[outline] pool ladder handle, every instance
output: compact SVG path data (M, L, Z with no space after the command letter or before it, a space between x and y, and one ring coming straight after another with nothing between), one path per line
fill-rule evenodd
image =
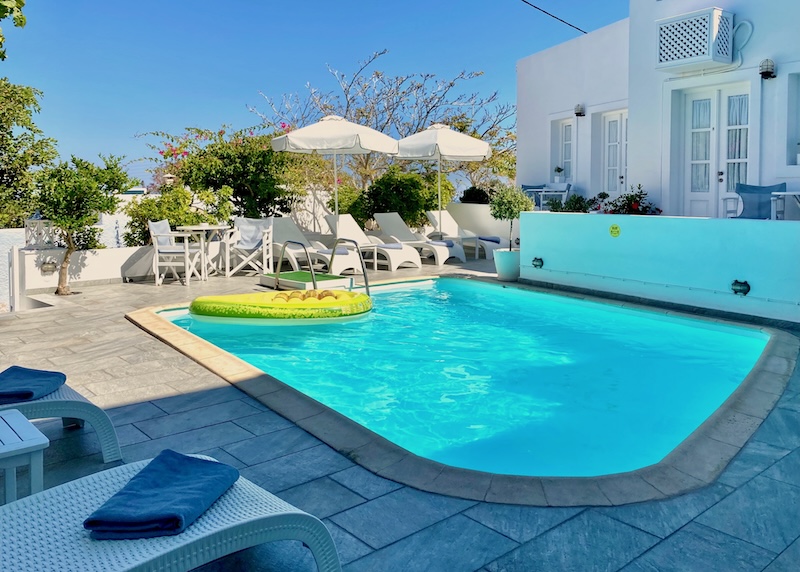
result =
M280 274L284 255L288 244L292 244L299 245L303 250L309 265L313 288L317 290L317 284L315 272L310 256L306 247L303 243L291 240L286 240L283 244L280 252L275 275L275 290L279 289ZM340 242L351 242L355 247L358 254L364 277L365 285L365 289L368 296L370 295L370 291L365 263L363 257L356 241L351 239L341 238L337 238L333 247L330 260L329 271L333 266L333 262L336 252L336 248Z
M333 263L337 247L340 242L345 242L352 243L359 258L364 278L366 294L370 297L370 290L365 262L363 258L361 250L355 240L344 238L337 238L335 239L330 260L329 269L333 269Z

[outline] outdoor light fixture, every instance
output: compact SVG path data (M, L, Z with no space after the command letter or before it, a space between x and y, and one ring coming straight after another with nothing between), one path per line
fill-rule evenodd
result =
M731 289L733 293L738 295L745 296L750 292L751 288L748 282L744 281L734 280L731 285Z
M775 68L775 64L773 60L769 59L765 59L760 62L759 68L759 72L762 79L772 79L776 77Z
M41 264L40 269L43 274L51 274L55 272L57 268L56 262L52 261L48 261Z
M585 116L585 109L583 105L581 104L577 104L574 108L574 115L577 117L581 117Z
M533 258L532 265L535 269L539 269L543 267L543 259L539 257Z

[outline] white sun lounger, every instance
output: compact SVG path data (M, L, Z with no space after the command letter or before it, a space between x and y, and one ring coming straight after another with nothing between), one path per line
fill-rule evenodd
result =
M503 248L508 249L509 245L508 240L501 238L499 243L494 241L481 239L477 234L469 230L462 228L447 210L441 210L442 220L440 225L439 221L439 211L426 211L426 215L431 223L441 234L443 239L451 239L459 242L465 246L471 246L475 248L474 254L476 259L479 258L479 251L482 249L487 260L492 260L496 249Z
M397 247L385 244L379 237L367 235L350 214L331 215L325 215L326 221L337 238L344 238L355 241L366 256L373 256L373 262L375 269L379 264L387 266L390 271L394 271L402 265L408 265L418 268L422 267L420 255L414 248L396 241Z
M92 403L79 393L66 385L62 385L57 390L38 399L5 404L0 404L0 410L9 409L18 409L27 419L61 418L65 428L74 425L82 427L87 420L97 434L105 463L121 460L122 457L118 440L114 426L105 411Z
M451 239L452 245L435 244L421 236L413 233L397 212L392 213L377 213L373 216L381 229L382 233L391 239L413 247L421 251L423 255L427 254L433 255L435 266L441 266L451 258L456 258L462 262L467 262L463 247L460 243Z
M354 273L362 273L361 263L357 252L349 250L343 246L339 246L334 257L333 268L330 268L330 261L333 251L321 243L308 240L294 221L288 217L275 217L273 223L273 256L277 258L281 253L284 243L291 240L284 251L284 258L288 260L294 270L299 270L300 266L297 256L304 260L305 256L303 249L294 243L300 243L304 245L312 260L325 264L328 268L328 273L338 275L348 270Z
M187 529L179 535L130 540L93 540L83 526L83 521L122 487L150 461L142 461L106 470L21 499L0 507L0 537L2 541L2 569L17 572L34 572L76 570L85 572L138 571L187 571L231 553L267 542L281 540L299 540L310 548L320 572L339 572L341 568L335 546L328 530L319 519L294 507L242 477Z

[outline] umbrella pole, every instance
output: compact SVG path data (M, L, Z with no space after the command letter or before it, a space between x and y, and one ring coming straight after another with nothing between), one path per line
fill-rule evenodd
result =
M437 163L438 169L438 175L437 179L438 187L439 214L438 221L438 230L441 235L441 238L445 238L442 229L442 204L441 181L441 156L440 156Z
M338 196L338 185L337 162L337 157L336 153L333 153L334 178L335 207L335 213L338 218L339 213Z

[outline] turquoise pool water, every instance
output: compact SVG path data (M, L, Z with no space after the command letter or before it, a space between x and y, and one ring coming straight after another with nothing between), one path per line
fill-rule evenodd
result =
M753 330L630 310L557 296L459 279L444 279L373 293L374 309L368 316L353 321L303 326L224 325L199 321L186 314L172 319L176 324L239 357L412 452L449 465L495 473L537 476L594 476L634 470L660 461L718 408L749 373L768 341L768 335Z

